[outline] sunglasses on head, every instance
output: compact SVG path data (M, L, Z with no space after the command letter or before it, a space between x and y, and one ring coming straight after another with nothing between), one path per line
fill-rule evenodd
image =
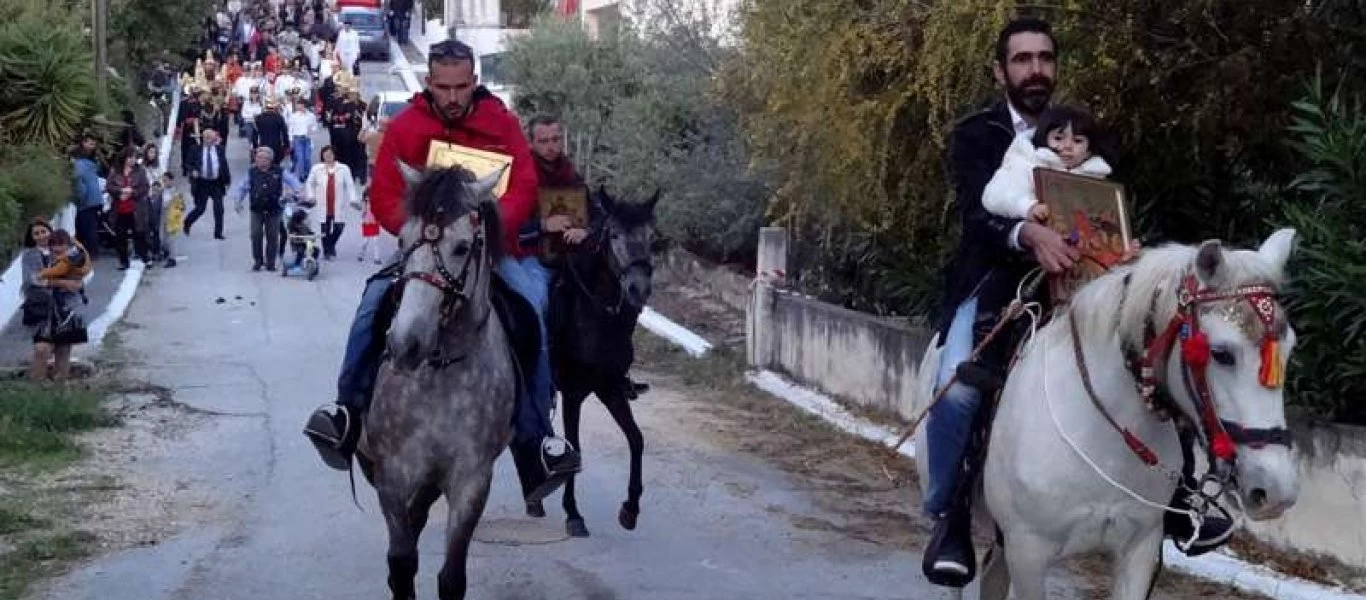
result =
M474 60L473 50L469 46L461 42L454 40L448 40L432 45L429 50L429 59L434 60Z

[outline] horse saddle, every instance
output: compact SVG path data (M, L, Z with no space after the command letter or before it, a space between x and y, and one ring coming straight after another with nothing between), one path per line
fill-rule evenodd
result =
M538 315L532 305L505 282L501 276L495 273L492 282L490 300L509 340L510 357L518 368L518 395L523 394L532 371L536 366L541 344L541 328Z

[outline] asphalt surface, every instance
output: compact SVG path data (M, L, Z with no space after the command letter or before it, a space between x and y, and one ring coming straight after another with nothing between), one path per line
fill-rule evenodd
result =
M325 263L317 282L251 272L245 217L228 211L225 242L198 235L178 242L185 259L177 269L149 272L117 338L127 376L171 389L176 401L211 417L149 466L188 487L211 491L214 506L208 517L187 515L179 534L156 544L106 555L47 585L38 597L77 600L387 598L384 525L369 485L357 482L362 511L353 506L345 474L325 468L299 431L308 412L331 399L345 335L364 279L374 266L354 260L360 241L353 229L341 240L339 261ZM586 470L579 480L579 505L594 536L570 540L565 536L558 494L547 500L547 519L525 518L510 458L505 453L497 465L493 492L469 559L470 598L528 599L941 598L919 578L916 556L826 531L796 529L790 516L819 512L797 481L752 457L734 455L684 433L680 421L702 419L668 401L679 392L659 386L635 407L646 437L645 492L639 529L627 533L616 524L616 512L625 495L628 459L624 439L600 405L590 403L583 414ZM435 575L443 558L444 503L438 503L421 543L420 598L435 598ZM398 89L400 82L377 63L362 67L367 96L376 88ZM246 146L234 136L228 149L235 175L246 169Z

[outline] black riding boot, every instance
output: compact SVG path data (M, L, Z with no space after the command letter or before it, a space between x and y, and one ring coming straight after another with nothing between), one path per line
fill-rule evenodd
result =
M314 445L324 462L329 466L338 470L347 470L354 454L362 426L362 413L340 403L326 405L314 411L308 420L304 429L304 433Z
M1197 536L1189 515L1167 512L1164 516L1164 534L1172 539L1183 552L1192 557L1204 554L1225 545L1234 533L1234 523L1221 508L1216 515L1206 510ZM1196 433L1188 426L1178 426L1183 456L1182 485L1177 488L1169 505L1172 509L1186 513L1191 509L1193 500L1197 494L1198 485L1193 476L1195 461L1194 452L1197 442ZM1193 535L1195 539L1188 549L1182 548Z
M958 588L964 587L974 579L976 568L976 559L971 536L971 513L970 506L960 502L960 506L954 508L950 512L935 519L935 525L922 562L922 571L930 582L935 585Z

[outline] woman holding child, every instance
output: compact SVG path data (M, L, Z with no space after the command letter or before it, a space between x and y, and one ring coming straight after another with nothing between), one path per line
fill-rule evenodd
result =
M63 381L69 377L72 345L86 342L86 331L82 320L74 311L83 286L83 280L92 267L88 254L65 230L53 230L45 220L35 219L26 230L24 237L25 249L21 258L22 277L21 292L23 303L21 310L22 324L33 331L34 349L29 371L30 381L43 381L49 378L48 363L52 359L55 367L51 374L52 380Z

